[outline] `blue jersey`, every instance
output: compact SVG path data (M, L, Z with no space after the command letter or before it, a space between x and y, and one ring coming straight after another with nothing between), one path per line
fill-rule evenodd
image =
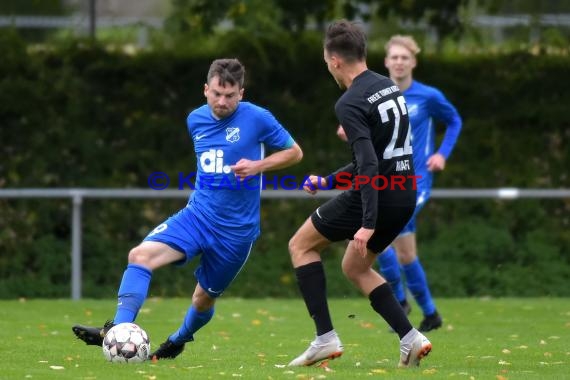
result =
M288 149L295 143L290 135L269 111L248 102L240 102L235 112L226 118L216 119L207 104L191 112L187 119L188 130L194 143L197 165L195 189L190 198L189 205L213 228L231 238L243 241L251 241L257 238L260 232L260 174L243 182L238 181L230 167L241 159L258 160L264 158L264 146L276 149Z
M447 128L442 142L438 152L447 159L451 153L461 129L462 121L456 109L439 90L416 81L412 81L410 87L403 92L407 105L412 134L413 159L416 175L422 176L418 181L418 195L421 188L431 189L432 173L427 170L427 160L434 152L435 129L433 123L434 119L445 123Z

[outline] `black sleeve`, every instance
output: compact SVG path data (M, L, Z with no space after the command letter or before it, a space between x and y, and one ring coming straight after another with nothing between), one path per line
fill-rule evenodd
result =
M353 178L354 174L354 170L355 168L354 163L350 163L336 170L327 176L327 184L328 186L333 188L338 184L336 180L337 179L337 175L341 173L350 173L350 177L348 178ZM329 177L333 183L329 183L328 181Z
M373 146L371 140L362 138L355 140L352 146L357 165L359 169L357 174L363 176L367 176L370 180L378 174L378 160ZM368 183L360 186L363 214L362 227L372 229L376 226L378 202L378 193L369 182Z

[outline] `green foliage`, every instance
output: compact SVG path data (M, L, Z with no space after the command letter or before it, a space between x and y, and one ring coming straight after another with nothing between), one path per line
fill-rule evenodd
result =
M0 121L0 188L96 187L111 188L133 187L146 188L150 172L164 171L172 178L171 188L177 188L177 174L195 171L195 159L184 121L188 112L204 102L202 89L211 59L224 56L240 58L247 68L245 99L270 109L291 132L306 152L302 163L281 173L302 177L310 172L325 174L351 160L347 147L335 135L334 103L341 93L323 64L320 35L251 35L240 29L200 44L187 44L179 49L127 55L87 41L72 41L42 50L28 50L13 32L0 32ZM566 165L570 158L567 147L568 127L566 106L570 101L568 57L519 54L491 56L420 57L416 78L441 89L460 111L465 125L446 170L436 176L436 187L477 188L481 187L570 188ZM420 251L435 295L570 295L570 289L561 282L569 276L568 200L432 200L420 214L419 233ZM27 297L65 297L69 296L70 205L68 200L0 200L0 298ZM86 200L83 207L84 294L92 298L114 295L130 248L137 244L151 229L186 203L180 200ZM315 200L263 200L262 236L256 244L250 261L227 294L238 296L294 296L297 290L287 251L287 240L321 201ZM194 285L192 268L164 268L154 275L153 295L190 295ZM339 297L358 294L341 274L340 263L344 244L336 244L324 253L330 293ZM383 55L373 51L369 55L369 66L383 73Z
M397 15L403 19L417 23L421 21L426 21L429 26L433 27L442 38L451 34L460 32L462 27L459 17L459 12L460 8L469 2L466 0L410 0L406 1L392 0L383 0L378 3L378 14L385 18L393 15ZM369 1L372 5L375 2Z
M65 9L61 0L3 0L0 4L0 15L58 15L63 14Z

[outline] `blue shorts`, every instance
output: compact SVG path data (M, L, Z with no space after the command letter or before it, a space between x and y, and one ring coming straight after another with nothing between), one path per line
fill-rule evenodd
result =
M183 265L200 254L200 263L194 274L201 287L213 298L219 297L236 277L248 259L254 241L245 242L229 239L221 232L208 225L193 209L191 204L169 218L150 232L144 240L164 243L176 250L185 254L186 258L176 264Z
M406 225L402 230L398 236L401 236L417 232L416 231L416 218L419 213L423 207L427 202L430 196L430 188L422 189L418 188L416 202L416 206L414 212L412 216Z

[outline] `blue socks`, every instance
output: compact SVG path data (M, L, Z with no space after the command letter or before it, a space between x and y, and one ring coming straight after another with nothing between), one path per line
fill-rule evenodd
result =
M198 312L192 305L188 310L184 320L180 328L173 334L167 339L176 345L180 345L193 340L193 334L210 321L214 313L214 307L206 311L202 312Z
M418 258L411 263L400 267L395 249L391 246L382 253L378 255L377 261L382 274L391 287L397 300L401 303L405 301L406 297L400 270L403 269L408 287L418 304L421 308L425 317L434 314L436 310L428 285L424 270Z
M129 264L124 273L118 293L118 304L115 316L113 322L116 324L134 321L147 296L152 274L151 270L143 266L136 264ZM214 307L204 312L198 312L192 305L188 310L183 323L179 330L170 336L169 340L176 344L182 344L193 340L193 334L210 321L214 313Z
M134 321L147 296L148 291L150 284L152 273L148 268L137 264L129 264L124 273L118 293L118 303L116 313L113 322L116 324Z
M384 252L379 254L377 260L380 270L382 274L391 287L396 299L401 303L405 301L406 298L404 288L401 279L400 267L395 249L390 245Z
M408 287L410 290L416 301L421 308L425 316L429 316L435 313L436 309L428 286L426 276L423 268L418 258L411 263L403 266L403 268L406 278Z

